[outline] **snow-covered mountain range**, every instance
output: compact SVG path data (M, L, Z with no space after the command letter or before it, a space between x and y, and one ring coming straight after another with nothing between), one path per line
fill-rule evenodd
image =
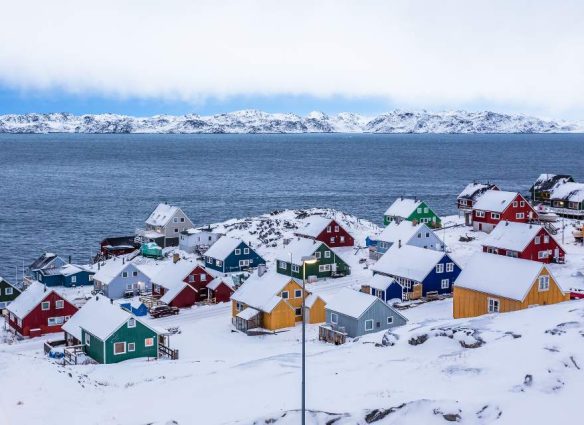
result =
M528 116L497 113L488 111L480 112L456 111L447 112L407 111L396 110L373 117L350 113L330 115L320 112L313 112L305 116L277 113L273 114L255 110L244 110L235 112L206 116L191 114L181 116L159 115L148 117L137 117L113 114L85 115L74 115L66 113L7 115L0 115L0 133L157 133L180 134L203 133L207 134L220 133L545 133L578 132L584 131L584 126L570 122L546 120Z

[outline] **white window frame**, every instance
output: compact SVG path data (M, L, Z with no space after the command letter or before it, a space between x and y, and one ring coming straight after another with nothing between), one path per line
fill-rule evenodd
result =
M331 251L324 251L324 258L331 258Z
M549 291L550 287L550 279L549 275L540 275L538 279L538 291L541 292Z
M134 342L130 342L127 344L127 348L128 352L135 352L135 344Z
M221 260L216 260L216 266L218 267L222 267L223 265L223 261Z
M549 251L547 250L543 250L538 252L538 259L547 259L549 256Z
M364 321L364 327L365 331L369 331L374 330L374 323L373 319L369 319ZM370 322L370 328L368 325Z
M5 295L13 295L13 289L12 287L9 287L5 288Z
M490 296L487 300L488 305L487 307L488 313L499 313L500 311L500 300L495 298L490 298Z
M484 218L485 216L485 211L481 210L475 210L475 214L477 218Z
M336 234L337 233L340 231L340 227L339 226L335 226L334 230Z
M500 214L498 213L491 212L491 214L490 214L492 219L500 219Z
M518 212L520 213L516 213L516 219L523 219L525 218L525 214L522 212Z
M200 281L203 282L207 281L207 275L205 273L201 273L203 274L200 274Z
M129 320L128 318L127 327L130 328L135 328L136 326L136 319L134 318L130 318Z
M77 276L73 275L72 277L71 275L71 283L76 283L77 281Z
M55 309L63 309L64 307L64 300L56 300L55 303Z
M450 286L450 280L447 278L441 280L441 289L448 289Z
M541 239L540 236L536 236L534 240L534 244L538 245L541 243Z
M321 257L321 252L319 251L317 251L313 254L315 254L315 257L316 259L320 259Z
M243 251L244 255L246 255L250 254L250 249L248 248L244 248Z
M284 299L289 299L289 291L282 291L281 294L281 298Z
M394 320L393 316L388 316L387 319L387 325L389 325L393 324Z
M448 263L446 263L446 272L453 272L454 270L454 263L450 262Z
M299 271L299 266L295 264L292 264L291 266L292 272L294 272L298 273Z
M301 317L302 315L302 307L296 307L295 310L295 316L297 317Z
M132 271L132 275L133 277L137 277L138 275L138 271Z
M87 333L85 333L85 344L86 346L90 346L91 340L91 335Z
M128 277L128 273L127 271L123 271L122 274L122 278L126 278Z
M444 273L444 264L442 263L438 263L440 264L436 264L435 269L436 273L439 274Z
M241 250L240 248L236 248L234 251L235 255L241 255Z
M295 299L296 298L301 298L302 296L302 289L296 289L294 292Z
M113 346L113 351L114 355L121 355L126 354L127 350L127 345L125 341L121 341L119 342L115 342ZM123 352L116 352L116 346L119 344L123 344Z
M287 268L287 263L284 261L280 260L279 262L278 260L278 268L283 269L281 270L286 270Z
M344 243L345 241L345 236L340 236L340 243Z
M326 228L327 233L331 233L332 231L332 230L331 226L327 226L327 230Z
M331 316L330 317L331 323L336 324L338 324L338 314L336 313L331 312Z
M239 267L249 267L250 265L251 260L247 259L242 259L240 260L239 261Z
M512 204L514 208L518 207L518 202L517 201L513 201L513 204Z
M41 304L41 309L42 311L46 311L50 310L50 301L43 301ZM47 306L45 309L45 305Z
M145 338L144 342L144 346L147 347L153 347L154 345L154 337L149 337L151 338ZM151 343L148 342L151 341Z
M550 240L549 235L544 235L543 240L544 244L546 244L550 242Z

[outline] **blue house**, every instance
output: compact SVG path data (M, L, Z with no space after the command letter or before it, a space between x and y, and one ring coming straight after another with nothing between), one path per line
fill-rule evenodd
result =
M264 259L258 254L246 243L239 239L224 236L217 240L204 254L205 267L224 273L237 272L266 263Z
M67 261L53 253L46 252L36 259L33 263L28 266L28 272L33 280L39 280L40 272L52 269L57 269L67 264Z
M401 247L395 245L385 253L372 268L374 274L379 274L393 278L402 288L402 300L415 299L421 297L425 297L429 294L451 294L453 284L462 270L455 261L445 252L405 245ZM392 297L396 294L392 287Z
M71 264L66 264L57 268L47 268L37 271L37 280L49 287L58 286L72 287L89 285L93 285L93 276L95 272L83 267Z
M392 277L380 274L375 274L367 284L362 285L361 291L379 298L385 302L397 299L402 302L403 296L403 290L401 285Z

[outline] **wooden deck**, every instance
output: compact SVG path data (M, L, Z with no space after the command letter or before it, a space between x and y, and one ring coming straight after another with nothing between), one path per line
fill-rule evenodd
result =
M335 329L329 325L320 325L319 328L319 340L324 341L328 343L332 343L336 345L340 345L346 342L347 333L341 328Z

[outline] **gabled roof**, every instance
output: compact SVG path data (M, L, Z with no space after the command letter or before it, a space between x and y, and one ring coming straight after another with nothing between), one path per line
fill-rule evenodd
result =
M407 278L420 282L422 282L446 254L444 252L421 248L409 245L405 245L400 248L394 245L371 267L374 272Z
M22 290L20 287L15 284L13 284L9 281L5 279L1 276L0 277L0 283L3 282L10 286L20 293Z
M537 277L545 266L540 262L484 253L476 253L470 259L461 273L458 277L454 285L460 287L519 301L523 301L527 295Z
M376 302L382 303L387 309L392 311L406 320L405 317L398 312L379 298L369 294L347 288L343 288L336 294L329 299L326 305L326 309L332 311L357 319L358 319Z
M303 224L299 228L295 233L301 235L307 236L313 238L315 238L321 234L329 226L331 222L335 221L341 228L342 226L333 219L318 215L314 215L304 220Z
M478 210L482 210L496 212L500 213L504 212L507 208L519 194L518 192L502 191L490 191L492 190L486 192L481 196L479 198L472 209Z
M54 290L47 288L41 283L37 281L33 281L33 283L5 308L16 316L21 319L25 317L49 295L54 292L59 295L60 298L65 299Z
M165 226L175 215L181 208L164 203L160 203L151 214L146 221L146 224L153 226Z
M152 283L162 286L168 289L172 289L185 283L184 280L196 267L200 266L200 263L193 259L185 259L183 258L176 262L168 261L158 266L155 272L151 278Z
M539 176L530 189L530 192L537 191L547 191L552 189L555 187L565 183L574 181L571 175L559 175L543 173Z
M475 182L468 184L458 196L457 199L469 199L475 201L485 192L489 190L497 190L497 185L488 183L487 184Z
M49 266L52 262L58 258L56 254L48 252L44 253L32 263L29 267L29 269L33 271L40 270Z
M557 200L564 200L570 202L584 202L584 183L567 182L554 187L550 195L550 199Z
M524 250L527 246L544 227L540 225L536 225L514 222L500 222L482 243L485 246L507 249L520 252ZM552 237L547 231L545 232L551 237Z
M305 300L305 304L306 308L312 308L312 307L318 299L322 299L319 295L312 293L308 295Z
M391 277L379 274L375 274L369 281L366 285L372 288L377 289L383 291L387 289L395 280L393 277Z
M163 303L169 304L171 302L185 289L195 292L199 292L187 283L182 282L179 284L175 285L169 289L164 294L160 299Z
M423 201L409 198L400 197L396 199L390 207L386 210L385 215L388 216L394 216L407 218L421 205Z
M212 290L216 290L222 283L226 285L228 287L233 290L233 286L232 282L229 282L226 277L216 277L210 282L206 285L207 288Z
M88 271L76 265L72 264L67 264L61 267L40 270L43 275L53 275L70 276L84 271Z
M291 281L301 284L300 280L274 272L270 271L264 274L260 277L257 273L248 278L241 286L231 297L232 300L238 301L256 309L266 312L269 312L283 299L276 295Z
M166 264L167 261L156 262L146 261L141 257L137 257L133 260L124 261L117 256L99 264L99 271L94 264L93 270L95 270L94 280L107 284L120 274L127 268L131 267L135 268L151 279L158 271L163 264Z
M103 341L107 340L111 335L131 318L153 330L154 332L158 333L157 331L122 308L105 297L98 296L92 298L74 315L64 324L62 329L81 341L81 328Z
M205 252L205 256L221 260L225 260L243 241L242 240L226 236L221 237Z
M302 258L312 256L315 251L325 244L322 242L315 240L303 238L297 238L284 247L277 253L276 258L279 261L290 262L292 256L292 263L296 265L302 265Z
M399 224L394 221L385 227L377 239L385 242L396 243L401 240L404 245L413 238L415 237L418 232L430 232L434 233L428 226L422 223L416 224L409 221L401 221Z

